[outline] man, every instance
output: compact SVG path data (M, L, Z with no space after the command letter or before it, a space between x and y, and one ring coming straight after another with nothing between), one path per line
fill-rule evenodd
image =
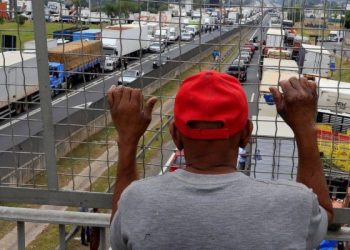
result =
M271 88L278 112L294 131L299 153L298 182L256 180L236 171L238 148L245 147L250 140L253 125L248 119L248 106L246 96L238 80L231 76L213 71L204 71L188 78L182 83L176 97L174 107L174 120L170 129L173 140L179 150L184 149L187 167L164 175L137 181L137 173L135 156L138 142L151 120L151 115L156 99L151 97L143 106L142 90L113 86L108 93L108 97L112 118L119 135L117 141L119 149L117 180L114 192L110 238L112 249L310 249L320 243L326 232L328 223L332 220L333 212L317 147L314 118L317 104L316 86L305 79L292 78L280 83L283 94L276 88Z

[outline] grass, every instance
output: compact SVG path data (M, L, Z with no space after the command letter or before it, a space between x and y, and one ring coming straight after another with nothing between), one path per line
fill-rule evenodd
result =
M34 40L34 26L32 21L27 20L24 25L19 25L15 22L4 22L6 23L0 25L0 36L3 35L13 35L17 37L16 40L16 46L18 50L21 46L23 49L23 44L28 41ZM46 32L48 36L48 38L52 38L52 35L53 31L62 29L63 28L75 27L76 26L80 27L80 25L78 24L64 23L46 23ZM98 25L88 24L90 25L83 25L85 26L89 26L90 28L94 28L98 29L102 26Z
M341 61L339 56L336 59L336 66L337 70L333 73L333 78L334 80L338 80L344 82L350 82L350 62L346 61L346 58L343 57Z

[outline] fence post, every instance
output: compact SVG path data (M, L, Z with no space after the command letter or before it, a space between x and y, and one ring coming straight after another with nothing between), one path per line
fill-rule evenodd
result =
M59 224L59 250L64 250L66 246L65 245L66 241L65 243L65 225L63 224Z
M25 223L22 221L17 221L17 232L18 246L18 250L25 250Z
M49 190L58 190L58 183L56 167L55 146L54 129L52 117L51 90L49 82L49 73L48 58L47 43L46 26L44 8L44 1L36 1L32 6L34 19L33 18L34 26L34 32L36 48L36 55L37 63L40 97L40 101L43 129L43 146L45 153L45 163L47 171L47 181Z

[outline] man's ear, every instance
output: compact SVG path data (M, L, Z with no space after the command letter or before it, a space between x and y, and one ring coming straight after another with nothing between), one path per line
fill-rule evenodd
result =
M252 124L251 120L248 119L246 124L241 133L240 144L239 142L239 147L244 148L249 142L250 141L253 128L253 124Z
M183 144L180 133L179 132L175 125L174 121L172 121L169 126L170 133L175 144L179 150L182 150L183 148Z

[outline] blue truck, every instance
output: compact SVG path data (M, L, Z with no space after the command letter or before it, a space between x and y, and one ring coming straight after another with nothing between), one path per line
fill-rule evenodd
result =
M82 26L84 27L72 27L60 30L58 30L54 31L52 35L54 39L62 39L70 41L73 41L73 33L76 32L83 30L87 30L90 28L86 26Z
M101 40L101 30L99 29L87 29L89 30L85 30L74 32L73 35L73 41L82 40Z
M52 90L52 96L56 95L63 90L72 88L73 84L80 82L87 82L97 77L100 70L100 66L103 61L102 43L100 40L88 41L75 41L64 45L66 46L58 46L48 50L49 64L50 86Z

